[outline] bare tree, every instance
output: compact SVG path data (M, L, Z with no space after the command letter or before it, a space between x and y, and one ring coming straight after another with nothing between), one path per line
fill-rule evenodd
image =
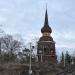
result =
M7 35L3 37L2 44L3 44L2 49L6 51L6 52L10 52L13 53L20 50L22 46L22 43L20 41L16 40L14 40L12 36L8 35Z
M14 38L10 35L7 35L3 37L2 40L1 45L1 49L5 52L4 56L6 60L7 59L14 61L12 60L16 60L13 58L15 58L17 53L19 52L17 51L20 51L22 47L22 43L20 41L13 39ZM6 57L7 57L7 58L6 59Z

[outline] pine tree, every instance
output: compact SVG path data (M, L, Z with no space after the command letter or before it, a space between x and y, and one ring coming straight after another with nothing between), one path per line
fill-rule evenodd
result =
M66 64L70 64L71 62L71 57L68 52L68 50L65 55L65 60Z
M62 51L61 62L61 63L64 62L64 55Z

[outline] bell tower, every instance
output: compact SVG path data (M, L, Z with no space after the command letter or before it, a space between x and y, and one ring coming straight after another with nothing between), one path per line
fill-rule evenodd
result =
M38 43L37 55L38 57L38 62L49 62L56 63L57 59L55 48L55 43L52 37L51 36L52 30L50 26L49 27L48 18L47 10L46 8L45 17L44 25L41 30L42 35L39 40Z

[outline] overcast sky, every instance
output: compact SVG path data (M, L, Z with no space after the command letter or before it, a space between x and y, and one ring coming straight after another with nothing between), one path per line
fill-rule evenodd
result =
M1 27L5 32L5 33L13 35L21 36L20 35L25 39L25 43L26 42L36 37L38 38L41 37L41 29L44 24L44 19L46 7L46 3L47 5L48 14L49 20L49 25L51 26L52 30L52 36L54 40L56 43L56 47L68 47L68 48L70 47L75 48L75 0L0 0L0 21Z

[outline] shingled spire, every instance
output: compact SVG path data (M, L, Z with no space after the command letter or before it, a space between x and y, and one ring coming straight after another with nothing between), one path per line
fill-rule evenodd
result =
M48 25L48 17L47 10L46 8L45 19L44 25Z
M44 26L41 30L42 33L47 32L51 33L52 31L51 27L49 27L48 18L47 9L46 7L45 17Z

